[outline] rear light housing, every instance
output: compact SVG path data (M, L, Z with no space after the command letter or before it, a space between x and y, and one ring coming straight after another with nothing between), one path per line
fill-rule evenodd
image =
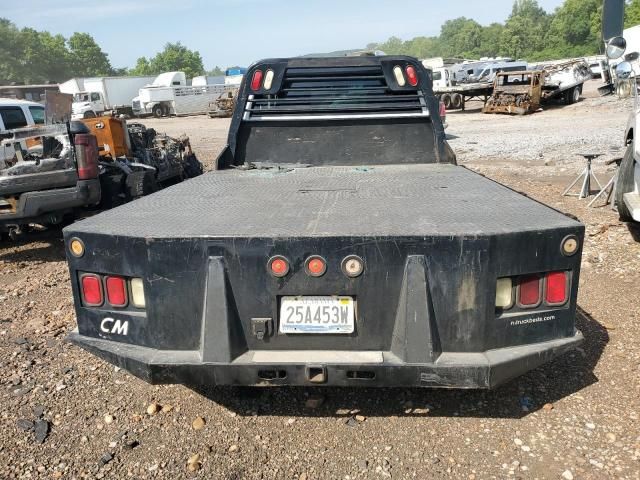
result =
M131 278L113 275L104 275L93 273L89 273L79 272L78 276L81 299L83 306L87 307L120 308L130 308L131 306L138 309L144 309L146 306L143 280L140 278Z
M558 307L566 305L570 295L571 275L569 271L557 271L537 274L523 275L524 276L498 278L496 285L496 298L495 305L497 310L508 310L516 306L521 309L531 309L539 307Z
M107 276L105 280L106 294L108 302L111 306L118 307L123 307L127 305L127 284L125 279L121 277Z
M104 303L104 299L101 279L98 275L92 274L83 274L80 279L80 284L83 303L86 306L100 306Z
M418 77L417 72L414 66L410 65L406 66L406 70L407 80L410 86L416 87L418 84Z
M98 147L96 137L91 134L76 134L74 139L78 176L79 180L88 180L97 178L99 173L98 166L99 162Z

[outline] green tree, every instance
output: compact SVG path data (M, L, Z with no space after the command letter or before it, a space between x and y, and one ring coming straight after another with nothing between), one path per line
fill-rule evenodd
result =
M400 38L394 36L391 37L385 42L376 47L390 55L395 55L402 54L406 51L404 43Z
M500 49L502 54L514 58L531 58L538 52L545 48L545 37L551 18L538 4L536 0L515 0L511 15L505 23L505 27L501 36L501 45Z
M488 26L482 28L480 40L480 45L477 50L480 56L495 57L500 55L500 47L502 35L505 27L499 23L493 23Z
M216 65L214 68L207 72L207 75L212 76L221 76L225 74L225 70L221 69L220 67Z
M8 19L0 18L0 82L7 82L22 81L24 66L22 59L23 45L19 29L11 22Z
M475 21L464 17L460 17L455 19L446 21L442 26L439 39L442 45L442 55L448 57L472 57L477 55L480 48L482 27Z
M640 0L627 0L626 4L625 13L625 28L633 27L640 24Z
M600 45L600 10L601 0L566 0L562 6L557 9L550 24L545 41L545 48L538 53L537 57L557 58L590 55L597 53Z
M22 61L24 62L23 79L26 83L39 83L53 81L58 82L66 80L70 77L69 72L73 71L70 67L70 57L65 38L61 35L52 35L47 31L39 32L30 28L25 28L21 30L21 39L23 46L22 53Z
M184 71L187 77L192 77L202 75L205 71L202 59L198 51L192 51L179 42L175 43L167 43L163 51L157 53L155 57L148 59L144 57L139 58L135 67L131 72L132 75L151 75L171 71Z
M68 42L71 66L75 76L98 76L110 74L112 70L108 57L102 50L95 41L92 36L86 33L80 33L76 32L69 38Z

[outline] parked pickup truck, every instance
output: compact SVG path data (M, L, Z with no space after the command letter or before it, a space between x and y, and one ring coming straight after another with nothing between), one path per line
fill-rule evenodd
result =
M36 224L50 226L87 214L87 207L93 210L111 208L203 172L202 166L191 150L188 138L175 139L158 133L138 123L128 123L123 119L106 116L53 125L39 125L0 132L0 152L11 152L6 157L0 157L0 238L6 234L14 238L23 232L25 226Z
M219 385L310 385L492 388L546 362L579 344L583 339L574 322L584 228L579 222L457 164L454 154L446 141L429 72L414 58L401 56L273 59L252 65L241 87L226 146L217 160L218 170L67 227L64 231L78 326L70 336L71 341L149 382Z

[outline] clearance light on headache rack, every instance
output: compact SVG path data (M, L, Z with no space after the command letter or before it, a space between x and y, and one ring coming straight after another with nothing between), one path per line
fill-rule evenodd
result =
M396 65L393 69L393 71L396 81L400 87L404 87L406 85L406 81L401 67Z
M408 65L406 68L406 72L408 81L409 84L414 87L418 85L418 77L416 69L412 65Z
M261 88L263 78L263 74L262 70L256 70L253 74L253 75L250 86L253 91L257 91Z
M263 88L266 90L270 90L272 86L274 77L274 71L269 69L266 73L264 80Z

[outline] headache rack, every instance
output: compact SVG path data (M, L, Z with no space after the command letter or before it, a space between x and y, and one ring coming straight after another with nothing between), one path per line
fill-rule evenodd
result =
M394 91L389 88L381 65L371 66L325 67L299 67L286 69L281 89L275 94L261 94L249 95L243 117L244 121L277 121L376 118L421 117L430 115L422 91Z

